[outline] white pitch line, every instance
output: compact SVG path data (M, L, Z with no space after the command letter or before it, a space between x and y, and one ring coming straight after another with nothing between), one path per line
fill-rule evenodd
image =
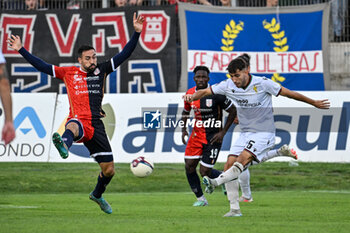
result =
M0 205L0 208L10 208L25 209L29 209L38 208L41 206L23 206L9 205Z
M305 192L320 193L339 193L346 194L350 194L350 191L344 190L312 190L308 191L303 191L301 192Z

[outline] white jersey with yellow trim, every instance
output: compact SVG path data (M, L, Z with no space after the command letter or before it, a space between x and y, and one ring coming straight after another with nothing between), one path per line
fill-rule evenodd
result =
M234 103L237 108L237 115L242 132L268 132L275 133L275 128L273 114L272 99L272 95L277 96L281 90L281 86L277 83L265 77L250 75L250 80L248 85L245 89L236 87L236 86L230 78L210 87L214 95L215 94L219 94L226 95Z

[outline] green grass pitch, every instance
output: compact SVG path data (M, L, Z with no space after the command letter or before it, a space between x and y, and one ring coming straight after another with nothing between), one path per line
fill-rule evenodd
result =
M206 207L192 207L195 198L189 189L182 164L156 164L154 172L150 177L141 179L133 176L129 170L129 164L116 164L117 175L108 187L105 197L111 204L114 212L110 215L104 214L95 203L89 200L88 195L95 185L99 169L96 164L8 163L0 163L0 233L15 232L204 232L343 232L350 232L350 164L302 163L297 167L289 167L287 163L267 163L251 168L251 180L254 203L241 203L242 217L234 218L222 218L229 208L227 198L218 189L211 195L206 195L210 204ZM222 168L222 164L218 164L218 169Z

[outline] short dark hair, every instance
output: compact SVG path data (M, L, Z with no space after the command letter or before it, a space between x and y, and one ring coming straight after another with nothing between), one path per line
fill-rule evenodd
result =
M242 70L249 67L250 65L250 56L247 54L245 53L232 60L229 64L227 69L229 73L234 73L238 70Z
M197 71L201 70L206 71L209 76L210 71L208 67L204 66L196 66L194 70L193 71L194 75Z
M95 50L92 46L88 45L83 45L79 47L78 52L78 57L81 57L83 52L86 51L91 50Z

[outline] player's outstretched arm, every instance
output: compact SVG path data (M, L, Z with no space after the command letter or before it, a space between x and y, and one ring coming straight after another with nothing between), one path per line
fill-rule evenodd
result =
M191 102L193 101L198 100L206 96L212 95L212 92L210 88L205 88L207 89L203 89L199 90L193 94L186 94L181 98L185 99L183 100L187 102Z
M301 93L294 91L292 91L284 87L282 87L280 94L281 95L290 98L307 103L314 106L315 107L321 109L329 109L330 107L330 103L328 99L320 100L315 100L301 94Z
M15 137L16 136L13 122L11 121L6 121L4 125L2 131L2 138L1 138L5 145L9 144Z
M136 32L141 33L142 29L143 29L144 17L139 15L136 18L136 12L134 12L133 19L133 25Z
M8 46L18 52L22 47L22 45L20 37L18 35L14 36L16 35L11 35L10 39L9 37L7 41L7 43L10 45Z
M16 35L11 35L11 36L7 41L9 45L9 47L15 50L21 54L28 62L38 70L42 72L50 75L53 76L53 65L47 63L40 59L41 58L36 57L27 51L22 45L20 37Z
M232 104L230 108L226 111L229 113L227 120L223 129L224 132L226 133L231 126L235 119L236 119L237 115L237 110L234 104Z
M184 125L182 129L182 141L185 146L187 144L186 137L188 137L188 133L186 125L187 123L187 121L190 115L189 112L188 112L184 110L182 113L182 119L181 119L184 123Z
M227 111L229 114L226 122L223 128L220 132L216 133L210 141L211 144L216 143L214 142L222 143L224 137L226 133L234 121L237 115L237 110L233 103L230 108Z
M12 110L12 100L10 92L10 85L5 64L0 64L0 95L2 103L4 109L5 121L2 131L2 135L1 139L4 141L5 145L6 145L12 141L15 137L15 131L13 123Z
M3 107L4 108L5 122L7 121L11 121L13 120L12 115L12 100L11 95L10 84L8 79L7 70L5 64L0 64L0 95Z
M136 47L140 34L143 28L144 18L144 17L139 15L139 16L136 17L136 11L133 16L133 24L135 31L132 36L128 43L125 46L121 52L117 54L112 58L114 66L113 69L115 69L130 56Z

